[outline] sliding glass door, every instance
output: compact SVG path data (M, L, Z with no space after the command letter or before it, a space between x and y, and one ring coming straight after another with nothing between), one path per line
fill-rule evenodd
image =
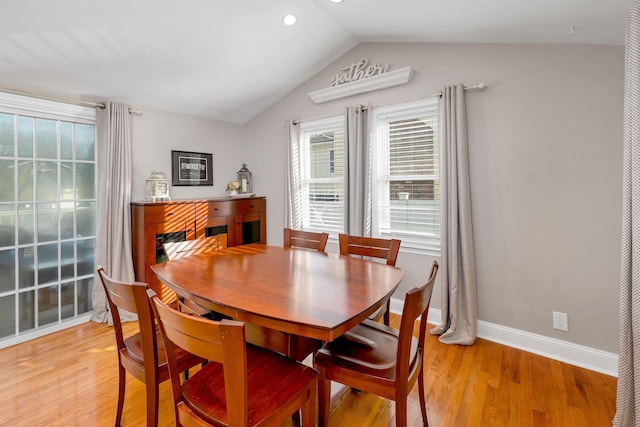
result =
M93 110L42 101L32 101L44 107L37 109L17 103L23 97L5 98L6 94L0 94L0 347L22 341L32 336L41 335L43 330L56 330L87 316L92 311L91 296L93 283L96 224L96 169L95 124L91 117Z

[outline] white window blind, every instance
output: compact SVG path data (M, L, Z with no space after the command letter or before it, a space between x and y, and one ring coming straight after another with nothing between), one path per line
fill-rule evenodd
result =
M375 109L374 114L376 126L375 145L374 149L376 153L374 202L374 234L383 237L393 237L401 239L403 247L411 247L436 252L440 250L440 189L439 166L437 101L431 100Z
M344 152L345 148L344 127L344 118L341 116L323 120L301 123L301 143L303 203L303 229L318 230L337 233L344 231Z

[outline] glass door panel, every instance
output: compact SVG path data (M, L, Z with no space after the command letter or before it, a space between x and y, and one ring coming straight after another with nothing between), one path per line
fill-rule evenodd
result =
M23 341L39 329L60 325L92 310L91 298L95 268L96 200L95 127L90 118L60 120L55 112L48 113L48 117L30 117L6 111L5 100L0 93L0 210L0 347ZM36 101L44 104L37 107L47 111L46 101Z

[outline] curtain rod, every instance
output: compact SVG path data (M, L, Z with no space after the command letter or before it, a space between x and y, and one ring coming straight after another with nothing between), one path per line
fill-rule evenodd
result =
M489 86L485 82L481 82L477 84L472 86L465 86L464 91L484 90ZM333 114L325 116L309 119L305 119L304 121L320 120L336 116L336 114ZM442 91L438 92L438 93L431 95L431 97L442 97ZM380 104L373 107L382 107L387 106L392 104ZM303 120L293 120L293 124L296 125L298 124ZM419 100L424 98L411 99L413 100L403 101L404 102L411 102ZM363 106L363 109L368 109L368 106Z
M2 86L0 86L0 91L11 93L18 95L28 96L53 101L60 102L82 106L104 109L106 108L106 104L80 100L71 98L68 98L56 95L46 94L32 91L28 91ZM128 110L129 114L142 115L142 110L130 108Z

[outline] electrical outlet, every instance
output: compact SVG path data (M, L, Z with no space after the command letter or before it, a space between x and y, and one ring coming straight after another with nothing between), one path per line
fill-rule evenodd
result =
M567 313L557 312L553 311L553 325L554 329L556 329L564 331L568 331L568 317Z

